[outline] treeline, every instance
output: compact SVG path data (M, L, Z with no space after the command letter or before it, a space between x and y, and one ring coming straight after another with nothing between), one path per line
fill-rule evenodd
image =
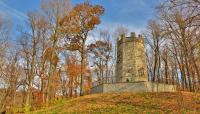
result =
M116 56L116 40L119 35L127 33L128 29L121 27L117 28L113 35L109 30L96 30L96 26L101 22L100 18L104 11L104 7L97 5L93 5L88 2L72 6L70 0L42 0L41 7L38 11L32 11L27 14L28 19L25 20L26 26L18 28L19 34L15 41L11 40L12 35L11 30L11 26L8 20L0 15L0 102L0 111L14 112L16 107L21 107L23 112L27 111L50 104L57 99L81 96L89 93L92 86L92 81L99 83L109 83L114 81L114 72ZM195 92L199 90L200 82L200 6L200 0L168 0L156 7L156 17L150 21L146 31L144 31L144 35L146 43L147 66L148 68L149 80L155 82L160 82L168 84L176 84L178 89L182 90Z
M41 8L36 11L29 12L27 15L28 19L25 20L26 26L17 28L19 33L18 37L11 41L11 27L5 18L0 18L0 86L0 112L3 111L14 112L15 108L13 107L21 107L25 111L34 110L34 108L40 107L44 104L48 105L51 102L59 98L63 98L81 96L90 93L92 79L92 75L96 76L96 80L104 80L102 78L114 73L112 73L111 65L112 51L113 46L112 45L111 34L105 30L97 30L96 35L92 35L91 31L95 29L97 25L101 22L100 17L104 12L104 8L99 5L93 5L89 2L85 2L72 7L70 0L42 0L41 4ZM88 40L89 36L93 39Z
M146 39L147 55L148 66L149 76L149 80L156 82L163 82L167 84L176 84L178 89L183 90L194 92L200 90L200 42L200 0L168 0L156 7L156 15L155 19L150 21L147 29L144 35Z

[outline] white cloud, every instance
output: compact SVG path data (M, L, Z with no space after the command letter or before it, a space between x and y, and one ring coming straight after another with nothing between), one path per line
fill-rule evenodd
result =
M114 32L118 27L122 26L128 29L128 32L134 32L138 34L141 34L145 29L145 27L141 26L139 27L135 25L133 24L135 23L131 24L124 24L112 22L104 22L97 27L99 28L106 29L107 30L111 30L109 31Z

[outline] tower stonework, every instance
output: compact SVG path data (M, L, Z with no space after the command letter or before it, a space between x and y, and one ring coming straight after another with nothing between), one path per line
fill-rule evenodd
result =
M146 59L144 45L144 38L140 35L139 34L137 38L135 34L136 33L131 33L130 37L125 37L125 35L121 35L118 40L117 45L117 53L116 72L116 81L119 82L133 82L144 81L148 81L147 70Z

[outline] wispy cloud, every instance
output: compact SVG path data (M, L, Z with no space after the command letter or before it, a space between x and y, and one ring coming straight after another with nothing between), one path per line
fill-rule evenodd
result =
M129 29L130 33L131 32L133 31L137 33L142 33L146 27L148 22L148 20L152 18L154 14L154 8L157 3L160 0L149 1L151 0L103 0L105 1L101 3L105 8L105 13L102 18L102 24L99 26L103 26L105 28L113 29L117 27L118 26L122 25Z
M0 1L0 13L4 15L4 16L8 16L9 17L14 18L20 21L25 21L23 20L27 19L27 16L23 13L17 10L16 9L9 6L5 3L2 1Z
M114 22L105 22L101 23L98 27L102 29L108 30L112 32L116 32L115 31L118 27L122 26L128 29L128 32L136 32L137 34L141 34L145 29L145 27L143 26L137 26L133 24L135 23L131 24L129 24Z

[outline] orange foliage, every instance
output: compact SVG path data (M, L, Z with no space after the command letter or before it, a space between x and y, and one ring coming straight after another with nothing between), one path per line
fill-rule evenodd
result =
M67 63L66 67L67 73L69 77L74 77L74 78L78 76L78 74L79 76L81 72L80 71L81 66L82 65L78 64L76 57L70 57L67 59Z
M69 90L69 95L72 96L73 92L74 91L75 91L80 83L79 84L79 80L81 73L81 65L82 64L78 63L77 57L76 56L72 56L70 57L66 60L66 64L65 68L67 72L66 72L68 76L69 80L68 84ZM88 94L90 93L91 85L91 74L90 70L87 66L86 63L88 62L84 61L83 69L84 77L84 84L83 82L84 87L84 91L87 95Z
M79 84L78 79L81 73L81 64L79 64L77 58L74 56L69 57L66 61L66 63L65 68L67 72L66 72L68 76L69 80L68 84L69 90L69 95L71 98L73 94L73 90L74 92L77 88Z
M82 32L86 32L86 33L94 28L96 24L97 25L100 24L100 20L99 16L103 14L104 10L103 7L98 5L94 6L86 2L82 4L79 4L73 8L69 14L69 15L66 16L60 21L61 29L62 27L61 31L66 33L81 34Z
M84 83L84 90L85 94L90 94L91 89L92 85L91 72L89 68L88 70L87 68L86 73L84 80L85 80Z
M32 94L33 98L33 103L35 107L41 107L43 103L43 99L42 92L40 90L34 89L33 90Z

